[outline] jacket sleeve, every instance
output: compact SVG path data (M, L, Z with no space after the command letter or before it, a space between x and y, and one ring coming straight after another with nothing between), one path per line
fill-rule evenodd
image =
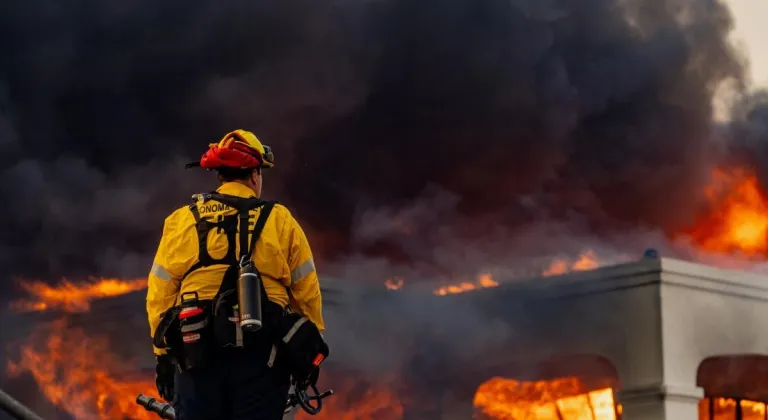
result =
M284 226L282 234L283 242L286 246L288 264L290 269L291 292L293 309L313 322L322 333L325 329L322 313L322 300L318 276L314 264L312 252L304 231L293 217L289 215Z
M148 277L148 287L146 299L146 308L148 316L150 331L150 336L153 336L165 311L174 306L180 289L182 273L178 272L178 264L173 264L172 258L175 240L178 215L174 213L165 220L162 236ZM160 355L166 352L153 346L155 355Z

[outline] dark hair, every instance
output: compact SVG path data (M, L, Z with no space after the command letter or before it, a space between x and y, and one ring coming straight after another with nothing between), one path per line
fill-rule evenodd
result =
M225 182L239 181L247 179L250 177L254 170L260 173L260 168L248 168L244 169L240 168L222 167L216 170L220 179Z

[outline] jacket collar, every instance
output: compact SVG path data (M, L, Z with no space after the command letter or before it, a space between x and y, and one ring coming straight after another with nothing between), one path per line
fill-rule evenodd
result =
M236 182L226 182L219 186L216 190L218 193L247 198L256 197L255 192L250 188L240 183Z

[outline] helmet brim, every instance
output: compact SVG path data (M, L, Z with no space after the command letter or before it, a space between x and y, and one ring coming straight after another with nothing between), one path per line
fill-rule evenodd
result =
M192 162L185 164L185 169L196 168L200 168L201 166L200 160L195 162ZM265 164L261 165L260 168L263 169L269 169L273 168L273 164L269 163L270 162L265 162ZM217 168L213 168L211 169L215 169Z

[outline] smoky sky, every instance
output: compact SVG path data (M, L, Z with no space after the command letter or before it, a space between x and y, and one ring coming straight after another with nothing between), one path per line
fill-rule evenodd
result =
M117 3L82 0L72 3L31 0L0 4L0 158L4 201L1 221L0 268L5 276L145 275L161 231L163 218L195 192L216 187L212 174L182 169L185 162L198 158L208 144L234 128L250 129L275 150L277 167L266 174L265 195L287 204L306 229L319 259L361 252L411 260L419 245L400 246L401 238L439 238L446 225L460 241L478 241L502 228L511 234L539 220L578 221L581 229L605 235L636 227L670 231L690 220L712 162L732 151L761 150L767 114L743 111L749 141L735 140L730 126L714 130L711 101L719 83L730 80L739 86L746 63L726 41L733 24L726 6L715 0L444 0L229 1L225 2L128 0ZM405 208L435 196L438 207L406 211L420 215L408 230L386 218L395 227L383 233L367 224L386 208Z

